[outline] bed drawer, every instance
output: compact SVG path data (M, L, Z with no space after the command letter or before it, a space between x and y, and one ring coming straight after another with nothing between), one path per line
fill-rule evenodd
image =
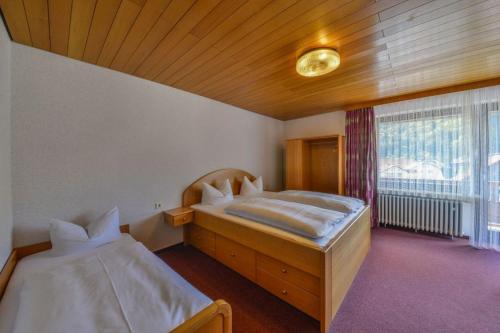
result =
M249 248L218 235L216 237L216 258L227 266L231 268L252 281L255 281L255 251Z
M288 303L296 307L312 317L319 320L320 312L320 298L282 279L276 277L261 269L257 269L257 283L270 292Z
M310 274L277 260L262 254L257 254L257 268L275 276L281 279L297 286L315 295L319 296L320 292L320 279Z
M215 258L215 233L203 228L193 224L188 226L189 230L189 243L203 252Z

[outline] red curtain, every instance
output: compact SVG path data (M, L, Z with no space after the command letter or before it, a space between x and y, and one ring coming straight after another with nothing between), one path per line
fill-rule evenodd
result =
M376 227L378 223L377 190L376 192L377 180L377 163L376 146L375 123L374 111L372 107L348 111L346 114L346 195L362 199L371 206L371 221L372 227Z

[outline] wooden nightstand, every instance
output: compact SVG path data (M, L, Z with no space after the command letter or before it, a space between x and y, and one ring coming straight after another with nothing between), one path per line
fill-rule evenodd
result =
M194 211L192 208L186 207L179 207L181 208L177 208L169 210L164 212L166 221L173 226L176 227L192 222L194 219Z

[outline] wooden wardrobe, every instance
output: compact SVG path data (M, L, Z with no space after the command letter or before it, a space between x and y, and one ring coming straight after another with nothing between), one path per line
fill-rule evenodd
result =
M345 161L345 137L341 135L332 135L330 136L317 137L293 139L287 140L286 151L286 189L291 190L306 190L329 193L339 194L344 195Z

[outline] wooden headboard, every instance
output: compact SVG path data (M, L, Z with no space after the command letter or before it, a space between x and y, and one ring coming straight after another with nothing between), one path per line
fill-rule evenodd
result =
M243 170L235 169L221 169L216 171L209 173L198 179L194 182L183 192L182 203L183 207L187 207L201 202L202 192L202 183L206 183L214 186L216 182L221 182L228 178L231 183L234 195L239 194L240 189L242 181L244 176L248 177L251 182L256 178L251 174Z
M39 243L16 248L12 251L4 266L0 272L0 301L1 299L16 265L19 260L26 256L47 250L52 248L51 241L46 241L48 242ZM123 233L129 233L129 225L120 225L120 231Z

